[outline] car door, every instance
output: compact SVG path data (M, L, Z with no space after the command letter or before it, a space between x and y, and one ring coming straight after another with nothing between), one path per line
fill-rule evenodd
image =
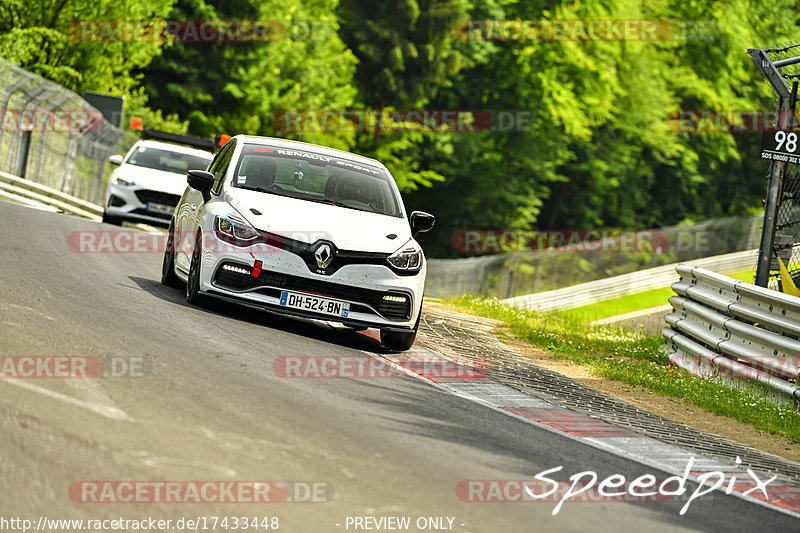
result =
M176 250L175 259L178 268L184 271L188 271L194 246L194 240L202 221L205 208L205 202L201 191L189 188L183 201L183 209L179 209L176 231L182 245ZM230 140L215 157L208 169L214 176L215 181L212 190L218 192L231 161L235 148L236 140ZM202 228L206 231L213 231L213 228Z

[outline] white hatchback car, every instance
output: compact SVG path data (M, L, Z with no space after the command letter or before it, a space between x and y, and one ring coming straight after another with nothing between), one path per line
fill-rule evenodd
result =
M434 216L418 211L407 217L400 195L390 171L378 161L338 150L294 141L240 135L232 138L218 153L207 171L188 171L187 186L171 221L162 271L162 282L173 287L186 283L186 301L197 304L205 295L287 314L341 323L357 329L379 328L384 346L402 351L412 346L419 323L426 273L426 259L413 235L433 228Z
M112 164L120 165L112 173L107 187L103 221L108 223L119 224L124 220L143 222L166 225L172 217L175 208L186 186L185 176L188 170L202 170L207 168L214 155L210 152L178 145L149 140L137 141L125 157L114 155L109 158Z

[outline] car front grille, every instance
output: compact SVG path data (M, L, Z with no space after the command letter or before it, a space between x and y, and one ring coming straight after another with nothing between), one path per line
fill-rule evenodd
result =
M231 265L251 272L251 267L233 263L222 263L214 276L214 283L222 288L234 291L242 291L253 289L278 297L280 290L299 291L351 302L351 311L375 312L360 303L373 307L382 317L391 320L406 320L410 317L411 301L410 295L397 291L384 291L368 289L263 270L257 279L247 274L227 270L222 267ZM385 301L384 296L404 297L403 301ZM271 292L270 288L279 289Z
M153 203L172 206L176 206L180 199L180 195L170 194L157 191L147 190L136 190L135 194L138 200L144 204Z
M391 254L379 253L343 250L339 250L332 241L319 240L313 243L308 243L298 240L291 239L283 236L259 230L262 242L297 255L304 261L310 272L330 276L343 266L356 264L363 265L382 265L388 267L386 260ZM324 242L331 247L333 258L325 268L321 268L316 264L315 251Z
M132 214L144 215L145 216L167 220L169 220L172 218L171 214L160 213L146 210L147 209L138 208L131 211Z

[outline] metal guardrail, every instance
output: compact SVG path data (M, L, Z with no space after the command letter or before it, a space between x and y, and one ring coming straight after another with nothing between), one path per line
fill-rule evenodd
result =
M0 193L4 192L21 196L58 209L67 213L97 220L102 219L103 208L87 201L64 193L53 188L0 171Z
M757 248L761 231L762 216L755 215L710 219L693 224L637 231L639 236L652 235L652 239L663 240L667 247L656 246L652 251L627 252L604 245L603 251L575 251L566 246L560 249L538 248L534 239L521 247L531 245L532 249L507 253L496 253L453 259L429 258L426 295L435 298L451 298L467 294L505 299L541 293L639 271L668 265L662 287L667 287L674 279L674 265ZM462 237L469 233L478 235L479 241L474 248L481 248L491 242L499 247L498 241L489 241L488 235L501 236L505 230L464 230ZM751 262L740 268L750 270L758 258L754 253ZM586 237L588 231L562 232L553 233L570 233ZM706 266L714 271L717 266ZM453 239L458 242L458 232ZM480 235L487 237L484 241Z
M671 286L677 295L669 299L674 311L665 317L668 326L661 331L667 342L662 347L672 363L694 374L713 379L718 379L738 387L769 391L768 396L775 400L800 402L800 298L795 297L747 283L698 267L681 264L675 268L681 279Z
M505 299L501 302L517 307L529 310L547 311L588 305L597 302L648 290L666 287L674 280L675 263L594 281L559 289ZM750 268L756 261L757 249L694 260L693 263L714 270L726 269L731 272Z
M0 171L0 197L7 195L15 196L54 208L66 213L96 221L102 221L103 207L94 204L38 183L23 179ZM148 232L163 232L167 229L163 227L157 227L142 223L125 222L124 225Z

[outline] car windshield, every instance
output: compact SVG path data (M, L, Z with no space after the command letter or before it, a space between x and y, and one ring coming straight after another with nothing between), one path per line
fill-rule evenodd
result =
M235 187L322 203L326 203L352 209L397 217L402 216L392 183L392 177L383 169L358 161L301 150L282 149L260 145L246 144L236 167L233 183Z
M127 164L149 168L173 173L184 174L189 170L205 170L211 160L211 154L207 157L193 154L188 154L157 148L145 146L138 146L125 163Z

